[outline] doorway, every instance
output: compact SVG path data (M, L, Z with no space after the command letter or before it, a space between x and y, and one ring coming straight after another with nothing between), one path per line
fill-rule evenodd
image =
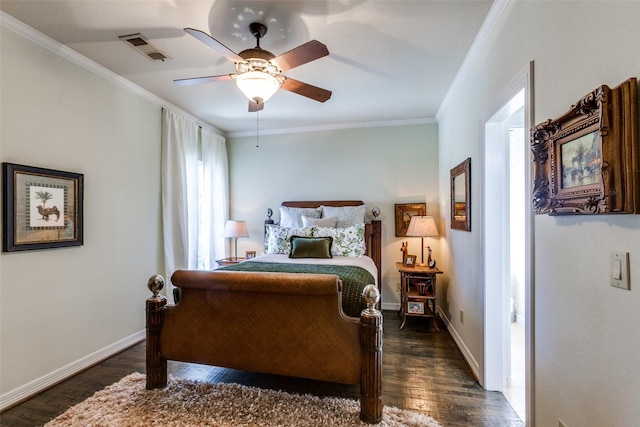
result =
M529 204L530 161L528 140L525 130L530 128L532 63L510 85L489 111L484 122L484 178L483 182L484 210L484 236L485 359L484 388L502 392L522 420L528 425L533 425L532 374L532 313L532 274L530 257L532 253L532 225Z

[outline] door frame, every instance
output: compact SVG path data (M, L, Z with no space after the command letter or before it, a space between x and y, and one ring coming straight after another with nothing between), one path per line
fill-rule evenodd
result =
M488 239L494 237L487 232L487 224L490 217L487 213L487 203L485 192L482 191L482 200L484 223L482 230L483 265L484 331L484 360L483 387L488 390L503 391L504 366L507 362L505 358L506 326L506 313L504 289L489 286L492 272L487 268L489 257L496 255L486 250ZM534 426L534 361L535 291L534 263L534 223L531 209L525 209L525 376L526 426ZM487 172L485 157L487 146L485 131L486 124L494 115L523 89L525 89L524 111L525 129L530 129L534 124L533 109L533 76L534 64L531 60L494 100L481 118L482 134L482 145L481 158L483 174L483 190L486 183ZM525 182L531 182L532 166L525 168ZM531 201L531 188L526 188L525 199Z

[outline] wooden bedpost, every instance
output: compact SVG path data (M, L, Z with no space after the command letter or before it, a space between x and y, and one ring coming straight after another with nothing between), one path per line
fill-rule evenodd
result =
M167 382L167 360L162 357L160 349L160 334L164 319L164 308L167 302L165 297L158 292L164 287L164 280L162 276L158 275L154 275L148 281L147 285L149 290L153 292L153 296L146 300L146 389L162 388L166 386Z
M373 260L377 267L378 277L377 276L378 290L380 291L382 283L381 279L382 265L382 250L381 235L382 231L381 220L375 219L371 221L373 236L371 243L371 254L370 256Z
M375 308L380 298L380 293L376 285L370 284L365 287L362 297L368 308L361 312L360 322L361 364L360 401L361 407L360 418L363 422L377 424L382 420L382 367L383 345L383 314Z

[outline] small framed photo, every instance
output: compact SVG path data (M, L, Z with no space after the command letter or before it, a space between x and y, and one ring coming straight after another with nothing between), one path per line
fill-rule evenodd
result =
M3 231L2 248L3 252L53 248L83 245L83 178L82 174L8 163L3 163Z
M256 257L256 251L246 251L245 256L246 260L251 259Z
M415 314L424 314L424 303L422 302L409 301L407 309L408 313Z
M416 255L406 255L404 259L403 264L406 267L414 267L416 262Z

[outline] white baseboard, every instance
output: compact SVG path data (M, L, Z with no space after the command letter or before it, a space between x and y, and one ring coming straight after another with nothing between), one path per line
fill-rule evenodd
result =
M480 379L479 367L478 363L473 356L458 333L453 325L438 305L437 309L439 316L444 323L446 328L449 332L453 338L460 350L462 354L473 373L476 379Z
M439 306L436 306L436 310L440 318L458 346L462 354L477 380L480 379L479 370L479 365L450 321L446 316ZM383 310L393 310L397 311L401 308L399 303L383 303L381 306Z
M381 306L382 310L391 310L398 311L400 308L400 304L398 303L382 303Z
M25 400L59 383L96 364L144 340L146 336L145 329L95 352L65 366L4 394L0 395L0 412Z

